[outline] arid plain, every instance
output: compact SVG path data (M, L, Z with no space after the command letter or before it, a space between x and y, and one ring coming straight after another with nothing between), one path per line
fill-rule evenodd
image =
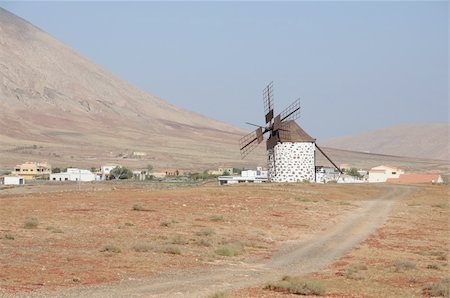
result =
M287 289L267 290L267 284L275 283L285 275L317 282L322 296L343 297L409 297L431 295L426 287L448 278L448 244L449 226L448 186L425 186L285 184L218 186L213 183L178 187L155 183L112 183L99 184L41 185L3 189L0 195L1 252L0 294L7 296L26 296L31 295L100 297L105 295L157 297L177 294L198 297L218 294L231 297L285 297Z

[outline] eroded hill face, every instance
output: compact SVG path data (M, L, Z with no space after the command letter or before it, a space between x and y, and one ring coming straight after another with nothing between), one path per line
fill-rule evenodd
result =
M414 157L432 159L449 160L449 123L437 123L433 124L428 123L424 124L406 124L393 126L357 135L336 138L322 143L326 146L347 150L360 151L370 153L386 154L393 155Z
M148 153L153 164L163 167L202 168L221 164L235 164L240 162L238 139L246 132L235 127L177 107L137 88L115 76L93 62L83 57L64 44L20 18L0 8L0 150L9 153L1 155L0 162L3 166L10 166L18 162L28 160L45 159L59 163L83 164L86 159L102 161L135 151L143 151ZM262 149L254 158L244 162L248 164L257 163L264 160L264 153Z

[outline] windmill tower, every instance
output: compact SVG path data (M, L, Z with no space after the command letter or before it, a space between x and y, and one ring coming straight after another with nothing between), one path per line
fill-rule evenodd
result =
M266 126L261 126L249 123L247 123L258 127L255 131L241 138L240 143L240 150L243 158L264 141L264 135L268 132L268 138L266 142L268 173L268 180L271 182L302 182L304 181L315 182L316 147L342 174L341 171L316 144L316 140L308 134L294 121L300 117L300 102L299 98L281 113L274 117L273 100L273 81L263 90L263 98L265 113Z

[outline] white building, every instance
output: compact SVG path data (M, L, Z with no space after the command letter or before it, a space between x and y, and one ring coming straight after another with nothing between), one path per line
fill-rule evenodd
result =
M2 176L4 177L0 177L0 184L7 185L21 185L25 184L25 178L21 176Z
M67 172L59 173L55 173L50 175L50 181L95 181L96 179L96 174L95 174L88 170L75 168L69 168L68 167Z
M279 142L272 148L268 147L268 178L270 182L302 182L304 181L315 182L315 140L310 136L294 121L289 121L284 125L282 130L279 131Z
M246 170L241 172L241 176L222 176L218 177L219 184L222 185L227 184L248 183L260 183L267 182L268 178L268 171L261 169L263 168L258 166L256 170Z
M107 165L102 165L101 167L101 171L102 175L109 175L111 171L115 168L119 166L120 167L122 166L115 164L109 164Z
M404 174L404 171L398 168L392 166L386 165L382 165L373 168L369 170L369 177L368 179L369 183L377 183L386 182L388 178L389 179L395 178L399 178L401 174Z
M334 181L338 181L339 176L340 178L340 173L333 167L317 166L316 169L316 182L319 183L326 183Z

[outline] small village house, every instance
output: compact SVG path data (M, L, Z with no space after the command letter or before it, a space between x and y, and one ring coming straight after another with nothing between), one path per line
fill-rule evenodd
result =
M66 172L59 173L55 173L50 175L50 181L84 181L82 182L95 181L96 179L96 174L95 174L88 170L84 169L72 168L68 168Z
M243 183L260 183L267 182L268 180L268 171L263 169L263 168L258 166L256 170L245 170L241 172L241 176L219 176L218 179L220 185L232 184Z
M0 184L7 185L21 185L25 184L25 178L21 176L2 176L4 177L0 177Z
M107 165L102 165L100 171L100 180L107 180L109 177L112 170L117 167L121 167L121 165L115 164L105 164Z
M26 162L26 163L19 165L16 166L12 174L13 175L21 176L25 178L25 180L30 180L38 178L42 178L46 179L51 173L51 167L48 163L44 162Z
M389 179L395 178L399 178L401 174L404 174L404 171L400 169L393 166L385 165L380 165L369 170L369 177L368 179L369 183L377 183L386 182L388 178Z
M220 167L216 170L214 170L208 171L208 174L213 175L218 175L216 176L225 175L233 175L234 171L233 167Z
M132 153L132 157L135 158L143 158L147 156L147 153L143 152L140 152L136 151Z

